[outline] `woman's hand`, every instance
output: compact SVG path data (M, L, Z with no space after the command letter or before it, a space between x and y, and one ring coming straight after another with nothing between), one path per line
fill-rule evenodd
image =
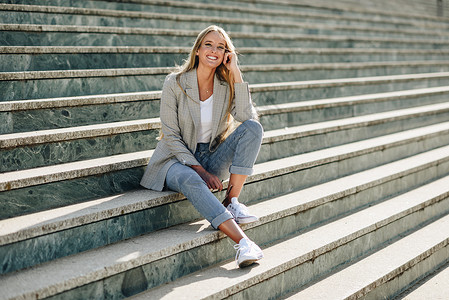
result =
M192 165L191 167L196 171L205 182L207 185L209 189L221 191L223 187L222 183L218 177L208 172L200 165Z
M235 52L226 51L224 56L223 63L224 65L233 75L236 83L242 83L243 81L242 75L237 63L237 56Z

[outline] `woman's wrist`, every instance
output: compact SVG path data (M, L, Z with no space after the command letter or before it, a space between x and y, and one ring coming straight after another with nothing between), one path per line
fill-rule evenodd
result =
M242 74L239 68L237 66L235 69L231 70L232 75L233 73L234 82L237 83L243 83L243 79Z

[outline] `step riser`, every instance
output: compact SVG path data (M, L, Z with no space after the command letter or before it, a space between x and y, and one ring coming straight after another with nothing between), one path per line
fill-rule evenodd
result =
M405 66L401 67L391 66L366 67L361 67L349 69L334 69L322 68L319 70L311 70L289 71L282 70L278 71L245 71L244 74L245 80L252 83L260 83L283 82L289 81L293 78L297 81L344 78L350 78L380 76L398 75L409 74L445 72L449 70L449 65L443 64L432 66L417 66L410 62L410 66Z
M0 81L0 89L6 92L2 96L1 101L8 101L17 100L76 96L83 95L137 92L155 90L160 90L168 73L158 74L142 76L93 77L81 78L50 79L17 81Z
M0 219L3 219L12 217L69 205L107 196L118 194L138 188L145 168L141 167L112 172L106 172L96 176L84 177L70 180L54 182L46 184L8 191L4 191L0 193L0 206L1 210Z
M0 134L9 133L62 128L103 123L155 118L159 117L160 107L160 100L142 100L140 101L110 103L95 105L90 105L56 108L26 110L7 112L0 112L0 119L6 120L0 126Z
M183 59L187 57L188 53L168 53L140 53L130 54L90 53L60 54L53 53L51 54L0 54L0 72L7 72L33 71L54 70L94 69L117 68L130 68L155 67L171 67L182 64ZM424 57L419 58L417 55L417 60L424 60ZM434 59L438 60L440 56L435 56ZM441 59L448 59L444 56L441 56ZM413 59L412 55L409 59ZM394 57L389 60L394 60ZM378 60L381 61L382 57Z
M169 71L160 74L127 76L93 77L83 77L52 79L39 79L0 81L0 89L6 92L1 96L0 101L10 101L32 99L51 98L131 92L157 91L161 89L165 78ZM253 99L257 105L276 104L311 99L320 99L332 97L338 97L361 94L387 92L397 90L422 88L447 85L447 78L426 78L408 81L398 81L385 83L365 84L361 83L357 84L348 83L337 86L320 87L316 88L310 87L299 90L288 90L272 92L253 93ZM245 72L245 80L253 84L260 83L289 81L287 79L309 80L322 79L326 77L326 71L303 71L301 72L277 72L277 76L272 72L256 72L259 74L250 74L253 72ZM363 70L327 70L328 78L333 77L335 78L350 77L354 78L359 77L389 75L400 75L403 68L388 68L388 74L383 72L381 68L370 73L369 69ZM414 68L413 71L425 73L449 70L447 66L430 67ZM299 73L294 77L288 77L293 73ZM381 72L384 74L372 74ZM271 100L275 96L276 101ZM293 98L295 100L283 100Z
M315 108L311 110L273 114L267 114L260 116L260 121L263 126L265 131L279 129L286 127L290 127L319 122L335 120L342 118L348 118L367 115L370 114L384 112L430 104L442 103L446 102L449 95L444 94L442 95L435 95L413 98L401 99L397 99L394 101L382 101L366 103L351 103L350 105L335 107L331 107Z
M188 53L136 53L124 54L98 53L38 54L16 53L18 54L0 54L0 72L40 71L51 70L99 69L116 68L168 67L182 64L183 60L187 57ZM360 62L409 61L449 61L449 54L444 53L438 54L388 53L356 53L352 52L340 54L328 53L321 54L317 53L295 53L287 52L283 54L275 53L261 54L241 52L239 59L241 65L276 64L324 63Z
M159 130L145 130L140 131L96 137L82 139L62 141L35 145L28 147L15 147L11 149L0 149L0 172L6 172L58 164L95 158L104 157L112 155L142 151L155 148L157 143L156 139L159 135Z
M7 149L0 149L0 172L7 172L89 159L112 155L148 150L156 147L159 130L143 130L132 132L71 140L65 140L29 146L18 146ZM386 120L379 123L368 124L343 130L335 130L331 132L321 133L270 143L263 144L257 160L258 163L339 145L365 139L393 133L398 131L411 129L443 122L449 119L449 111L432 111L432 112L417 116L411 116L398 120ZM296 125L291 120L287 123L276 123L282 126L289 126ZM265 130L269 127L264 125L269 124L262 118ZM334 113L334 118L340 117Z
M384 299L392 299L397 296L402 292L406 290L433 273L435 271L449 262L449 246L445 245L444 247L429 252L428 257L420 261L409 268L402 273L390 280L380 285L376 285L374 289L363 295L363 299L369 300Z
M417 128L421 126L425 126L424 123L428 123L427 125L435 124L439 122L433 118L440 119L436 116L425 116L425 117L407 120L403 120L368 126L317 134L308 136L271 143L263 144L259 155L257 161L259 163L309 152L353 142L367 138L371 138L393 133L403 130ZM443 134L439 137L444 141L449 141L449 136ZM449 118L449 113L445 113L439 121ZM416 126L415 122L421 124ZM444 142L442 144L436 143L443 146Z
M158 19L154 17L148 18L113 17L89 15L49 13L8 11L0 11L0 18L4 24L12 24L62 25L95 26L130 27L147 28L163 28L191 30L200 31L211 24L215 24L224 28L230 32L249 32L262 33L260 32L291 34L330 35L336 35L366 37L378 37L428 39L431 34L430 32L421 32L418 30L415 32L376 31L375 27L371 27L371 31L366 29L362 30L355 26L347 29L339 28L319 28L321 27L309 28L300 25L292 26L282 26L278 23L265 25L261 24L240 24L239 19L237 21L229 20L224 21L214 19L202 21L197 20L193 21L185 20L170 20ZM439 38L443 40L449 39L449 35L442 34ZM231 19L236 19L234 15Z
M9 272L60 257L76 253L153 231L193 220L201 216L186 199L182 201L171 203L98 222L50 234L42 237L38 237L0 247L0 256L5 258L2 265L3 272ZM328 218L335 217L347 211L355 209L377 199L382 199L394 194L401 193L425 183L448 174L449 166L449 160L443 160L438 163L403 175L398 179L394 179L386 183L382 183L382 188L373 187L375 193L369 187L367 191L359 191L362 201L369 201L359 203L353 198L358 196L350 196L342 203L347 203L339 209L335 208L331 209L334 215L327 208L323 208L324 214L317 213L321 208L303 220L312 219L311 224L305 224L304 228L323 220L313 218L324 215ZM338 168L335 164L325 165L255 182L247 183L240 197L245 202L254 202L275 195L283 194L289 191L301 189L331 179L327 174ZM340 169L341 175L330 175L334 177L340 177L350 172L355 164L346 164L350 166L345 171ZM220 199L224 199L224 191L215 195ZM272 188L276 187L275 191L265 191L267 186ZM279 230L279 237L289 234ZM53 251L39 251L50 247ZM94 235L96 239L92 239L92 232L99 233ZM14 257L24 257L20 260L15 260ZM141 222L141 220L151 220L151 222ZM85 236L90 236L89 240L85 240ZM296 226L293 231L300 230ZM265 237L272 237L268 233ZM36 251L27 251L32 248ZM136 177L134 182L138 182Z
M16 4L43 5L72 7L95 8L118 10L142 11L192 15L220 16L243 19L255 19L260 20L262 14L253 13L251 8L245 12L221 10L211 7L201 9L193 8L187 6L183 7L174 7L167 5L153 5L149 3L144 4L130 3L96 1L94 6L90 2L75 1L32 1L24 0L8 1L2 0L0 3L5 3L12 2ZM353 13L343 10L339 12L339 16L348 17L349 19L334 19L331 17L326 17L326 15L331 16L328 9L314 9L303 5L298 11L300 13L312 12L312 15L291 16L283 14L279 15L274 14L269 16L271 20L296 21L301 20L301 22L324 24L343 24L357 26L374 26L378 28L399 28L416 29L416 26L410 22L410 18L389 17L383 22L378 22L372 21L362 13ZM290 7L281 6L275 5L274 10L290 11ZM440 22L429 22L430 26L444 27ZM242 8L245 4L232 2L231 6ZM314 13L323 14L322 16L314 16ZM272 5L267 11L273 11ZM252 7L256 4L252 2ZM354 17L359 19L350 19ZM219 5L223 5L222 1Z
M344 84L332 86L328 85L320 87L309 87L301 89L296 89L273 91L262 91L264 92L254 91L251 93L252 99L256 104L258 106L296 102L306 100L310 100L341 97L377 93L389 92L403 90L415 89L431 87L443 86L447 85L447 79L425 79L405 81L399 81L383 83L365 84Z
M196 35L188 36L159 35L139 34L103 33L91 33L85 32L81 33L67 32L42 32L1 30L0 33L0 44L6 46L116 46L170 46L174 45L188 47L192 45ZM285 47L318 48L376 48L399 49L447 49L449 43L437 41L420 42L418 40L403 42L392 39L387 41L375 40L367 41L354 39L340 40L316 40L312 37L301 39L264 39L249 37L234 37L233 40L236 47Z
M289 291L293 287L298 287L324 274L334 267L368 253L374 249L380 247L386 242L397 237L404 232L416 227L449 211L449 199L445 199L423 210L416 212L367 234L349 243L338 247L318 257L312 262L308 261L301 264L293 270L288 270L284 273L289 279L285 279L281 272L281 280L277 277L267 280L262 283L244 290L242 294L231 295L237 299L265 299L269 296L279 296ZM121 299L125 297L162 284L166 282L191 273L203 267L218 263L223 260L230 258L230 253L234 253L228 239L225 239L180 253L136 268L58 295L52 299L59 299L70 298L76 295L88 296L94 298L103 298ZM296 233L304 221L305 217L298 213L296 220L286 217L246 231L251 238L261 244L275 240L280 237ZM207 256L214 252L213 258ZM274 285L275 284L283 285L283 288ZM192 256L196 258L193 264ZM136 282L142 283L137 286Z
M239 293L232 295L229 299L252 299L273 298L282 296L292 291L297 290L314 280L326 275L330 272L340 268L347 263L359 259L363 256L373 253L380 248L386 243L401 238L404 233L418 229L422 226L438 218L443 216L449 212L449 197L419 211L408 215L399 220L377 229L337 248L323 254L313 259L305 261L298 265L292 264L292 268L278 275L246 289ZM371 299L380 299L374 297Z

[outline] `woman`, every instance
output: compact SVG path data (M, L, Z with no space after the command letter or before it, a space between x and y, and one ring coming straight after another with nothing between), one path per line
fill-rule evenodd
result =
M218 26L209 26L199 34L188 58L178 71L167 76L162 91L160 114L162 129L161 137L140 184L149 189L161 191L165 188L183 193L199 212L208 220L215 229L220 229L235 242L237 264L241 267L250 265L264 256L261 249L249 239L237 224L256 222L257 217L249 213L246 207L237 201L246 178L250 175L261 145L263 130L257 119L257 114L251 100L248 85L242 78L233 44L226 32ZM213 194L211 190L222 191L222 181L229 176L229 183L225 199L222 204ZM233 119L241 123L231 134Z

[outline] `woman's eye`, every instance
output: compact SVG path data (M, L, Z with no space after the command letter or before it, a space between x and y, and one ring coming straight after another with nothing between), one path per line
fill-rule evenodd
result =
M225 50L225 47L221 46L219 46L218 49L221 50Z

